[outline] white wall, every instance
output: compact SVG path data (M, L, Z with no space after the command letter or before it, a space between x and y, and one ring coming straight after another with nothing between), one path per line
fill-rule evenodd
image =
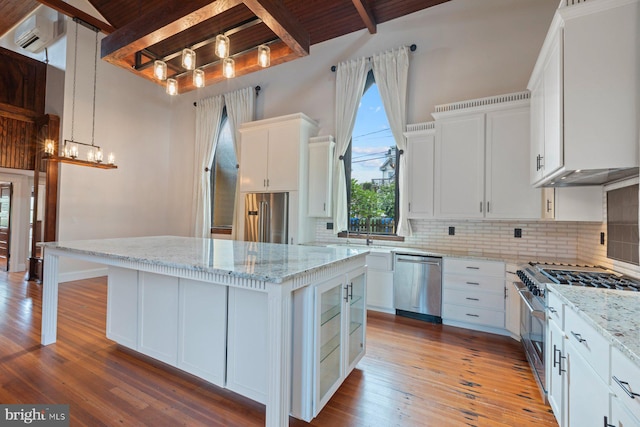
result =
M403 45L417 44L417 51L411 54L408 108L408 123L429 121L435 105L456 101L524 90L557 5L558 0L453 0L446 3L379 25L377 34L371 35L365 30L312 46L309 56L182 95L172 101L172 159L175 166L172 171L172 191L176 200L173 215L184 218L182 232L188 234L192 228L189 209L178 211L177 207L191 206L192 195L193 149L195 114L193 102L199 99L249 86L259 85L262 89L257 100L257 119L303 112L321 123L320 135L335 135L334 108L335 76L329 69L340 61L366 56Z
M61 163L58 240L66 240L175 234L172 228L182 218L172 218L170 206L174 203L170 190L170 173L173 167L170 156L171 128L170 100L162 87L99 59L98 64L95 124L95 144L101 146L106 157L110 151L115 153L118 170L105 170ZM75 24L68 22L67 70L64 93L63 139L71 139L73 118L74 140L91 144L94 53L95 49L95 33L79 25L79 35L75 106L75 117L72 116ZM94 266L64 259L60 269L64 279L79 278L94 275Z

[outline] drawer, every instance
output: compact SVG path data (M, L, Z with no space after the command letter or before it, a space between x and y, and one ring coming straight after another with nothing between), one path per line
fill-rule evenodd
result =
M564 331L569 340L578 352L604 381L609 384L609 363L610 359L609 348L609 343L605 338L583 319L572 309L567 309L565 313L565 324Z
M617 348L613 346L611 354L611 390L615 393L622 404L635 417L640 419L640 396L635 396L635 398L631 398L626 391L640 394L640 368Z
M366 264L370 270L375 270L392 271L392 253L376 252L370 252L366 257Z
M443 277L443 288L454 289L458 289L468 291L482 291L497 292L504 296L505 281L504 277L485 277L456 274L445 274Z
M505 266L504 262L465 259L455 258L445 258L443 264L443 269L444 273L462 274L466 274L487 276L502 277L504 280L505 272Z
M484 308L496 311L504 311L504 294L490 293L475 290L473 291L466 291L455 289L445 288L443 291L443 302L448 304L461 305L469 307L475 307Z
M558 296L552 292L547 292L546 295L547 314L550 319L554 320L559 327L563 330L564 324L564 310L565 306Z
M504 328L504 312L497 311L481 308L467 307L459 305L444 303L442 316L444 320L453 320L462 322L488 326L499 328Z

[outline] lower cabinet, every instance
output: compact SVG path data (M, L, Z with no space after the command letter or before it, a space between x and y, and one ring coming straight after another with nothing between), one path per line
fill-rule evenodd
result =
M505 327L513 339L520 341L520 318L521 298L514 283L520 281L516 274L518 267L518 265L508 264L506 268L505 299Z
M506 335L505 324L505 264L501 262L453 258L445 258L443 262L443 295L442 318L444 324Z
M316 341L315 350L315 391L313 413L314 418L333 395L346 377L364 355L365 351L366 309L365 303L366 293L364 269L358 269L349 273L343 278L335 278L315 286L315 329Z
M368 309L390 313L395 313L393 295L393 270L392 253L390 252L372 252L367 256L366 261L368 271L367 278L367 294L366 303Z

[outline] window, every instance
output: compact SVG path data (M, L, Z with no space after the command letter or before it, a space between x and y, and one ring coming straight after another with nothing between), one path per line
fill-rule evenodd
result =
M235 192L237 176L237 161L232 140L230 123L224 110L221 124L221 128L211 170L211 186L213 197L211 198L212 208L212 225L216 233L226 234L230 234L232 229L235 200Z
M347 195L349 210L349 233L385 235L395 235L398 192L396 176L396 157L397 149L395 143L377 86L374 81L372 71L368 77L365 91L358 110L351 143L345 157L347 184Z

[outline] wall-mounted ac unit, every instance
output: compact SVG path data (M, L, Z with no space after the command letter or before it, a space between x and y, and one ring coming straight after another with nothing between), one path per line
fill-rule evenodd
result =
M51 43L55 37L55 29L54 22L43 16L35 14L26 19L23 23L18 26L15 32L14 40L16 45L30 52L37 53L41 51Z

